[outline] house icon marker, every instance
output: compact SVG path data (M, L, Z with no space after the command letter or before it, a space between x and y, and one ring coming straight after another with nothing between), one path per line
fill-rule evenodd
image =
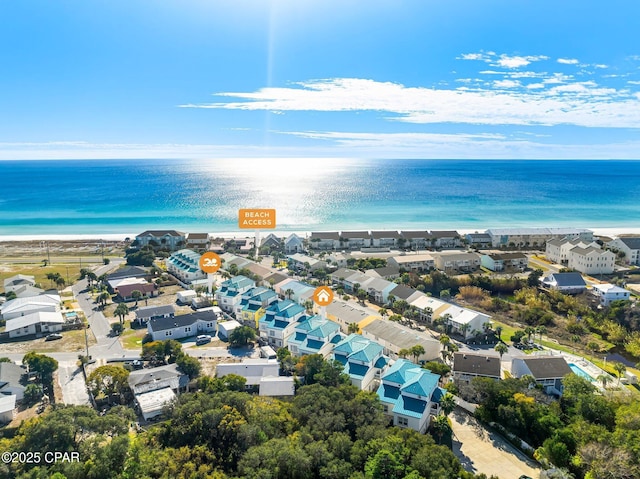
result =
M314 291L313 298L314 302L319 306L327 306L333 301L334 297L334 293L329 287L325 286L320 286Z

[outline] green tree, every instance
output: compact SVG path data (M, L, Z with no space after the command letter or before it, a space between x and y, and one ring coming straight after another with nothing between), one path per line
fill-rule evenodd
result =
M31 351L24 355L22 363L28 366L30 371L37 372L40 376L43 384L49 385L51 384L53 372L57 371L58 363L54 358Z
M95 398L102 395L110 399L112 395L118 395L123 399L125 395L130 394L130 389L128 383L129 371L120 366L105 365L97 368L91 373L87 379L87 386Z
M291 289L286 289L284 293L287 298L287 299L291 299L291 298L295 292Z
M254 329L248 326L240 326L232 331L229 336L229 342L230 346L235 347L239 347L246 346L250 342L254 341L256 334Z
M451 393L447 393L440 399L440 407L444 415L447 416L455 409L456 405L455 397Z
M501 342L495 346L494 350L499 353L501 360L503 356L503 355L507 353L508 351L509 350L507 345Z
M410 348L410 353L414 358L414 362L416 362L417 364L418 359L421 355L425 354L425 350L423 346L421 345L414 345L414 346Z
M111 328L112 334L117 336L121 334L123 330L123 326L122 323L118 323L120 322L111 324Z
M353 333L357 334L359 331L359 327L357 323L355 322L351 322L353 323L349 323L348 326L347 330L348 334L353 334Z
M103 291L99 294L98 299L99 303L101 304L103 308L105 307L108 301L111 297L110 293L107 291Z
M451 426L449 418L444 414L436 417L432 420L431 425L431 429L436 437L439 443L441 445L443 437L451 432Z
M135 306L137 309L139 300L143 297L143 293L139 290L133 290L131 294L131 296L135 301Z
M368 479L400 479L404 477L405 473L405 466L397 456L388 450L383 449L379 451L371 458L367 462L365 466L365 477Z
M121 325L124 325L124 319L127 315L129 313L129 309L125 303L119 303L117 307L115 308L114 313L119 319Z
M626 367L623 363L617 362L613 363L613 367L616 372L618 376L618 384L619 386L622 377L625 373L626 371Z
M178 356L176 360L176 364L183 373L188 375L191 380L198 377L201 371L201 365L199 360L183 352Z
M30 406L36 403L42 399L44 393L42 388L40 385L31 383L27 385L24 391L24 401Z

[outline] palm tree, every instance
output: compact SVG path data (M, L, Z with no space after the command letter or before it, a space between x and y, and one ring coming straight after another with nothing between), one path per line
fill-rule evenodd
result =
M357 334L359 331L359 327L357 323L353 322L352 322L348 324L348 326L347 330L348 334Z
M411 352L409 349L403 348L398 351L398 356L402 358L406 358Z
M532 341L531 340L531 336L536 332L535 328L529 326L524 329L525 334L529 335L528 336L528 342Z
M460 326L460 331L464 339L466 339L466 333L471 327L472 326L468 323L465 323Z
M98 297L99 302L101 303L103 307L106 306L108 299L112 297L111 296L108 291L102 291Z
M541 325L536 328L537 333L539 334L540 342L542 341L542 335L547 333L547 328L543 325Z
M124 325L124 320L125 316L129 313L129 309L125 303L119 303L114 312L115 315L119 317L120 321L120 324Z
M388 315L388 310L385 308L380 308L378 311L379 315L384 318L385 317Z
M143 295L141 291L137 290L133 290L131 294L131 297L136 301L135 306L136 307L138 306L138 302L140 298L142 298Z
M447 392L440 400L440 408L443 414L447 416L455 409L456 405L455 398L452 394Z
M597 380L601 382L604 389L606 389L607 384L608 384L611 379L611 377L609 374L605 373L600 375L597 378Z
M438 443L440 444L443 436L451 431L451 426L448 417L445 415L440 415L433 419L431 424L431 428L438 439Z
M498 339L498 341L501 341L501 334L503 330L503 327L501 326L496 326L496 328L494 330L496 335Z
M55 272L50 272L52 273L47 273L46 278L50 280L51 287L53 287L53 284L57 282L57 280L61 277L59 273Z
M494 347L495 351L499 353L501 359L504 354L508 352L508 346L505 344L501 342Z
M626 372L626 367L623 363L617 362L613 364L613 369L617 372L618 376L618 385L620 385L621 376Z
M418 359L421 355L425 354L425 350L423 346L421 345L416 345L410 348L410 352L414 358L414 362L416 362L417 364Z
M64 288L64 287L66 283L65 279L63 277L59 276L55 281L58 289Z

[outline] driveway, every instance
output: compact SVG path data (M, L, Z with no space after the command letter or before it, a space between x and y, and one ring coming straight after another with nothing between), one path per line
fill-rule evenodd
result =
M494 475L502 479L516 479L521 475L526 475L535 478L539 477L540 469L535 463L515 448L498 434L484 428L476 419L457 408L451 415L453 434L453 451L460 460L465 469L476 474L483 473L489 476Z
M76 362L69 361L59 362L58 375L58 381L62 389L63 399L65 404L84 405L90 405L89 397L87 391L82 369L77 366Z

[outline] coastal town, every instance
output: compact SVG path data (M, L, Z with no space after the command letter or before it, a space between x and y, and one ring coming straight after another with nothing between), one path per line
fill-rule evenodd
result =
M221 235L171 230L149 230L117 242L81 241L52 250L48 240L21 249L19 244L0 243L0 274L4 287L0 302L0 417L7 442L27 421L46 416L60 404L89 407L101 415L125 408L139 434L172 422L180 410L181 398L198 391L231 390L295 404L301 392L317 383L332 388L345 383L366 394L390 426L433 437L436 443L447 445L470 477L553 477L605 467L598 461L586 462L576 446L557 431L574 431L571 417L580 415L581 423L600 424L604 400L637 416L640 349L640 313L636 310L640 286L640 235L599 236L587 228L499 228L466 234L450 231L347 231ZM612 440L620 464L631 469L634 459ZM212 254L221 261L214 272L203 271L202 256ZM624 427L612 419L608 434L632 434L638 426ZM575 412L581 400L598 403L601 410ZM572 403L550 426L538 420ZM229 466L223 470L231 477L242 472Z

